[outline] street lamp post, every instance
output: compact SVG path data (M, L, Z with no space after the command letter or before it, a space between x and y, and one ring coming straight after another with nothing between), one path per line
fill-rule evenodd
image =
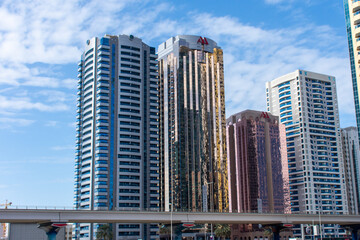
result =
M173 209L173 205L171 202L171 227L170 231L171 229L171 234L170 239L172 240L173 231L172 226L172 217L173 211L172 207Z
M320 239L322 240L322 235L321 220L321 207L319 203L318 209L319 211L318 210L319 218L319 229ZM319 202L320 204L320 201Z
M171 170L171 204L170 202L171 206L170 205L171 209L170 207L171 214L171 234L170 239L172 240L173 238L173 175Z
M210 211L213 212L214 212L213 194L213 187L210 192ZM213 239L213 223L211 223L211 232L210 239ZM203 186L205 187L207 185L213 184L215 182L211 182L207 183L204 184L207 184ZM209 210L205 209L203 210L207 211ZM206 196L207 196L207 192L206 191ZM206 188L204 189L206 190Z

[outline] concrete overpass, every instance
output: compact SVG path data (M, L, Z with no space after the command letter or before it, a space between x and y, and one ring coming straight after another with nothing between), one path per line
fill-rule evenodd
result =
M161 223L168 224L172 222L173 224L186 222L197 223L211 223L218 224L220 223L235 224L247 223L269 225L280 224L298 224L315 223L328 224L351 225L360 224L360 215L336 215L290 214L270 214L248 213L240 213L188 212L161 212L139 211L102 211L80 210L66 210L22 209L0 209L0 222L9 223L30 223L51 222L74 223Z

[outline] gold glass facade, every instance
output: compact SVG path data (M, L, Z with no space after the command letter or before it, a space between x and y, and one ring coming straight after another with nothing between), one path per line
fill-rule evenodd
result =
M228 183L227 178L226 135L223 57L223 52L212 40L206 39L207 46L196 40L202 38L194 36L179 36L169 40L173 40L167 47L159 48L160 108L160 165L161 175L160 179L161 209L169 212L172 202L174 211L228 211Z

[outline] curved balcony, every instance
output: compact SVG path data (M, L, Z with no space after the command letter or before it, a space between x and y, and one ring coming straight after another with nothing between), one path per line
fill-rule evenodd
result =
M105 61L109 62L110 58L109 60L109 56L101 55L98 57L98 62L107 62Z
M107 102L98 102L100 101L96 102L96 107L102 107L100 106L109 107L109 103Z
M101 80L103 81L97 81L97 86L100 87L110 87L110 85L108 81L107 81Z
M101 69L99 68L98 67L97 72L98 75L103 74L110 75L110 71L105 69Z
M354 25L358 25L360 22L360 14L358 14L354 16L353 19Z
M104 48L103 48L99 50L98 55L98 56L105 55L109 56L110 55L110 51L108 51Z
M85 97L83 101L86 102L88 100L93 98L93 94L89 94L89 95Z
M97 101L102 100L110 100L109 96L99 95L97 95L96 98Z
M99 75L97 77L98 80L110 80L110 77L109 76Z
M354 33L356 38L359 38L360 36L360 27L358 27L354 29Z
M351 7L352 7L352 9L353 13L358 12L356 11L360 10L360 2L359 1L354 3L353 3Z
M97 94L102 93L106 94L110 94L110 90L108 89L101 89L99 88L96 90Z
M104 63L106 62L99 62L98 60L98 68L104 67L109 68L110 67L109 62Z
M110 49L110 46L102 44L98 46L98 49Z

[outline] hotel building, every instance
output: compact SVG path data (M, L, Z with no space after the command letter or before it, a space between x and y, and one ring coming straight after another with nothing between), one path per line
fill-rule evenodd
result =
M290 186L291 208L291 213L305 213L338 214L348 214L348 207L344 174L344 165L342 153L341 137L335 78L331 76L300 70L293 72L266 83L267 108L272 114L280 117L280 122L285 125ZM332 234L336 236L344 231L336 227L327 227L323 228L323 234Z
M290 213L289 177L288 172L285 132L285 126L279 123L279 118L266 112L247 110L236 114L227 119L227 143L229 174L230 210L233 212L251 212L268 213L273 212Z
M253 212L264 213L290 213L290 204L289 181L285 132L285 126L279 123L279 117L271 115L270 113L250 110L247 110L231 116L227 120L227 139L230 206L231 212L249 213ZM240 239L240 237L258 236L261 232L257 231L257 226L243 225L232 225L232 239ZM281 238L286 239L289 233Z
M133 36L122 35L116 36L106 35L100 39L96 37L88 40L78 68L76 146L75 175L75 208L83 210L135 210L146 209L157 210L159 206L159 172L158 122L159 118L157 56L154 48L147 45L140 39ZM114 239L156 239L157 225L149 224L111 224ZM74 239L94 239L99 224L77 224L74 233Z
M181 35L170 38L158 47L160 102L160 176L161 210L170 211L222 211L228 209L228 192L226 146L225 130L226 132L224 88L223 51L212 39L198 36Z

